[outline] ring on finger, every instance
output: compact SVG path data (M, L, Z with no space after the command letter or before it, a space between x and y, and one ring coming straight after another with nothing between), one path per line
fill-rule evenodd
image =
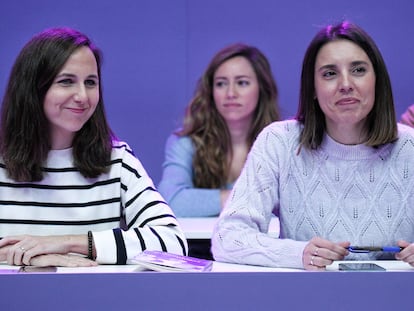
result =
M21 251L24 253L26 250L24 247L20 247Z
M311 266L315 265L314 264L313 259L314 261L315 256L311 256L310 263Z
M314 256L318 256L318 253L319 249L317 246L313 254Z

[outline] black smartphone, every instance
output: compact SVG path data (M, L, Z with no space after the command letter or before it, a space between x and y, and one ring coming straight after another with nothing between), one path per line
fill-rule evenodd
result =
M339 263L339 270L344 271L386 271L386 269L376 264L372 263Z

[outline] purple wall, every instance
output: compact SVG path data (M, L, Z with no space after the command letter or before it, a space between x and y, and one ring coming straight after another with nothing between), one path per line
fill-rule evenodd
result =
M264 51L271 62L274 74L278 84L283 117L290 117L296 112L301 61L307 45L321 25L346 18L361 25L369 32L381 49L391 75L397 112L399 116L410 103L414 103L412 80L414 69L414 20L411 15L414 11L414 3L410 0L391 1L365 0L338 1L316 0L310 1L258 0L254 1L240 0L122 0L118 1L98 0L73 0L69 2L52 0L21 0L9 1L5 0L0 2L0 33L2 40L0 47L0 96L2 97L11 66L22 45L34 34L51 26L71 26L88 34L104 52L103 80L104 94L109 121L116 134L131 145L156 184L160 180L165 140L171 131L179 126L185 106L191 97L196 81L215 52L227 44L240 41L255 45Z

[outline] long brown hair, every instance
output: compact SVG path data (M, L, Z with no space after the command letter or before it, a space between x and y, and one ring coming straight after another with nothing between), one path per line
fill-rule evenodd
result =
M198 82L194 97L190 102L186 110L183 127L180 131L175 133L180 136L188 136L192 139L195 149L193 160L194 175L193 180L195 186L202 188L221 188L225 186L227 179L229 167L227 155L232 154L230 136L228 128L225 121L216 108L213 97L213 83L214 75L219 66L226 61L237 56L241 56L247 59L253 67L259 83L259 102L255 111L252 125L248 134L248 143L250 148L261 129L275 120L279 120L278 95L277 87L272 74L270 65L267 59L261 51L255 47L239 43L237 43L226 47L218 52L212 59L206 70Z
M107 166L110 160L113 134L106 120L102 95L101 76L101 52L95 47L87 36L71 28L54 28L43 31L35 36L24 46L13 65L2 104L0 135L0 152L10 178L16 181L39 181L43 179L43 166L50 150L49 124L43 109L44 98L55 78L70 56L78 49L85 46L91 49L97 62L99 81L99 101L95 111L91 117L74 137L73 148L74 164L85 177L96 177L107 170Z

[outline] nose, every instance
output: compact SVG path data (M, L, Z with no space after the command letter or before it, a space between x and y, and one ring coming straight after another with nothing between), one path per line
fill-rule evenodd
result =
M236 85L234 83L230 83L228 86L227 90L227 94L226 94L228 98L233 98L237 96L237 92Z
M347 74L342 74L340 82L339 91L346 94L352 92L353 90L352 78Z
M74 98L75 102L82 103L86 101L87 99L87 93L86 88L82 83L76 90L74 96Z

